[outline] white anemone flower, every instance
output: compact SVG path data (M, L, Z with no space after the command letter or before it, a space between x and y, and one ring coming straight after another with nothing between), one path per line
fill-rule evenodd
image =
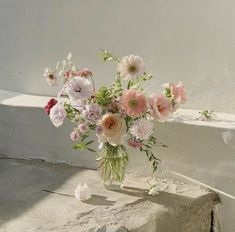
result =
M81 201L86 201L91 198L91 194L90 189L86 183L82 184L80 184L76 187L75 191L75 195L76 199L80 200Z
M143 60L140 56L134 55L130 55L122 58L117 68L120 73L121 76L124 80L128 81L132 79L136 78L144 74L145 69L144 65Z
M153 129L154 127L153 123L146 119L142 118L134 122L130 128L130 133L136 138L142 140L147 140L152 133L153 133Z
M44 71L44 77L45 77L48 84L52 86L58 85L57 84L57 78L54 72L48 68L45 68Z
M66 117L66 112L62 104L58 103L52 107L50 111L50 119L54 126L58 127L62 125L64 120Z
M75 78L71 79L66 87L66 92L71 100L74 101L80 100L84 100L92 96L93 92L93 87L91 81L85 78L81 77L73 77Z

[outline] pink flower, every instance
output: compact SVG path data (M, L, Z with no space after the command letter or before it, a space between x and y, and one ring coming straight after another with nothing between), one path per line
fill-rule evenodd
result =
M184 104L186 101L186 92L184 86L182 82L177 83L179 84L166 83L164 86L169 89L170 89L171 93L171 96L177 104Z
M143 144L141 142L131 139L128 140L128 145L134 148L138 148L143 146Z
M69 70L64 73L64 77L67 79L75 77L85 77L87 78L92 76L92 72L90 71L86 68L78 71L75 71Z
M70 137L70 139L74 142L76 142L79 138L80 137L77 129L76 128L71 132Z
M56 104L57 104L57 100L55 98L51 98L47 103L47 104L44 108L45 111L49 116L51 108Z
M166 97L167 96L154 94L149 97L150 114L154 117L154 118L159 120L160 121L166 121L169 117L171 114L171 101Z
M91 77L92 76L92 72L90 71L86 68L85 68L81 70L79 70L76 74L77 76L84 77Z
M134 89L130 89L130 90L125 91L121 99L121 104L123 109L126 111L127 115L128 115L132 117L137 117L142 115L145 111L147 107L147 104L145 95L141 92Z
M85 133L87 131L88 127L86 123L82 123L78 125L78 127L81 133Z

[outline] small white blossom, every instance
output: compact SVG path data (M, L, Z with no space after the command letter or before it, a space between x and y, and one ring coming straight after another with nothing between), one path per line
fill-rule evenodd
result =
M72 56L72 55L71 51L67 56L67 60L71 60Z
M91 198L91 194L90 189L86 183L82 184L80 184L76 187L75 191L75 195L76 199L80 200L81 201L86 201Z
M48 84L52 86L56 85L57 83L57 78L54 72L48 68L45 68L44 71L44 77L45 77Z

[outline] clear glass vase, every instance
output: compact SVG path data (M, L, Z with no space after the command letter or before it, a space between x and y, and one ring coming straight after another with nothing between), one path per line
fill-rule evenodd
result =
M113 146L108 143L105 143L103 148L100 154L97 155L97 162L98 166L97 168L100 175L103 183L106 188L112 190L116 189L120 189L122 187L125 176L126 169L128 162L128 154L126 149L123 145Z

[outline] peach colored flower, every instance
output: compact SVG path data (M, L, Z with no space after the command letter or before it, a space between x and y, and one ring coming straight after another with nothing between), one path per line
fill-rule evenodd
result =
M147 103L145 95L141 92L134 89L130 89L130 90L125 91L121 99L121 104L122 108L126 111L127 115L131 116L132 117L137 117L142 115L145 111L147 107Z
M156 119L160 121L166 121L169 117L171 114L171 103L169 99L166 96L162 95L154 94L150 96L149 99L150 114Z
M126 132L126 124L124 119L120 117L121 116L117 113L106 113L102 118L98 125L96 126L101 126L102 129L101 132L96 134L98 138L99 143L109 142L111 145L115 146L119 145L123 143L123 138Z

